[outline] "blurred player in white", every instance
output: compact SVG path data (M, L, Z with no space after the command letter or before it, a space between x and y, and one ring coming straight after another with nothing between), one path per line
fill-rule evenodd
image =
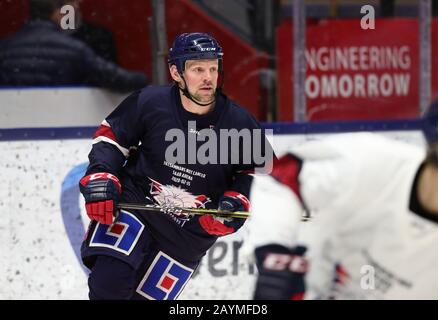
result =
M251 190L252 216L248 224L249 236L246 241L246 249L254 250L259 271L254 299L438 299L438 249L438 102L431 106L423 120L423 129L429 149L389 139L373 133L340 134L320 141L310 142L294 149L279 160L270 176L256 177ZM311 215L310 221L302 222L303 213Z

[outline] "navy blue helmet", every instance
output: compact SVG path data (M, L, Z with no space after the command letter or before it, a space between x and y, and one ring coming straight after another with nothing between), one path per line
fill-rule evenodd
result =
M176 38L169 52L168 61L169 65L176 65L178 71L181 75L185 69L185 61L190 60L218 59L220 72L222 69L222 64L223 50L215 38L205 33L196 33L183 33Z

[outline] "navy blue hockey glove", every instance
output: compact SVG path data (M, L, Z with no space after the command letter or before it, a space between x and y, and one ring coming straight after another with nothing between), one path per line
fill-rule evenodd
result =
M292 250L280 245L276 245L272 244L256 248L255 253L258 272L254 296L254 300L302 300L304 296L305 290L304 276L308 268L308 263L304 255L306 248L302 246L298 246L292 249Z
M79 184L80 190L85 199L86 205L86 210L87 214L91 220L95 220L103 224L113 224L113 218L117 216L117 205L120 200L121 190L121 184L117 177L108 173L96 173L85 176L81 179Z
M236 232L245 222L246 218L228 218L216 217L212 215L204 215L200 217L199 221L203 229L208 233L212 235L222 236ZM249 211L250 207L250 203L248 199L243 195L237 192L233 191L226 191L219 201L218 208L219 210L234 211Z

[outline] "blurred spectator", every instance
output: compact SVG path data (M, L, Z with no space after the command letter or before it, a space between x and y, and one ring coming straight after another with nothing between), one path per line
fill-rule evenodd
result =
M380 0L380 4L381 14L382 17L390 17L394 16L395 5L395 1L393 0Z
M117 49L111 31L102 26L87 22L82 15L80 8L80 4L82 0L71 0L66 4L72 5L75 9L75 29L70 30L73 37L87 44L99 56L107 60L117 63Z
M29 11L30 19L18 33L0 42L0 84L9 86L62 85L88 84L107 88L114 91L123 92L133 91L147 85L147 78L143 73L129 71L121 68L112 62L99 57L89 46L82 42L61 31L60 23L63 16L60 12L60 8L72 0L29 0Z
M393 17L395 14L395 0L380 0L381 16L384 17ZM438 2L437 0L433 0L432 3L432 15L437 17L438 13Z

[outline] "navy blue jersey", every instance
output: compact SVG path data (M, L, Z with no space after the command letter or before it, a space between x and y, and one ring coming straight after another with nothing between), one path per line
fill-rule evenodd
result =
M196 139L201 129L215 130L218 140L211 142L217 144L217 163L225 153L230 160L233 153L242 154L243 143L239 143L237 148L230 145L225 151L219 147L225 143L220 138L220 131L226 129L260 129L259 124L247 111L230 100L223 94L218 92L214 109L209 114L199 115L188 112L182 107L178 86L149 86L128 96L104 121L95 134L92 149L89 155L90 164L86 173L108 172L117 176L122 184L122 201L151 202L186 207L217 208L219 198L227 190L236 191L248 197L250 185L255 164L241 161L233 164L231 160L224 164L212 163L202 164L198 161L190 162L194 155L189 145L190 141L195 141L197 151L205 142ZM198 221L198 217L190 217L142 212L137 212L146 223L153 237L161 249L183 259L196 260L203 256L217 238L203 230ZM166 152L176 141L165 137L173 129L179 129L184 135L184 144L185 148L184 161L172 162L166 158Z

